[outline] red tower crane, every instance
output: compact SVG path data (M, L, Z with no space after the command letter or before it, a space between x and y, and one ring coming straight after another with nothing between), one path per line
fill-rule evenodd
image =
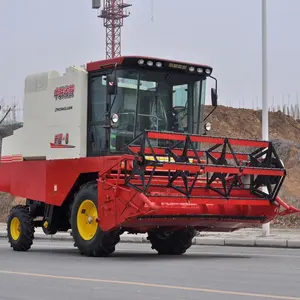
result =
M98 17L103 19L104 26L106 29L106 57L107 59L116 57L121 56L121 28L124 23L124 19L130 15L125 9L133 5L125 3L124 4L124 0L93 0L92 5L93 9L98 9Z

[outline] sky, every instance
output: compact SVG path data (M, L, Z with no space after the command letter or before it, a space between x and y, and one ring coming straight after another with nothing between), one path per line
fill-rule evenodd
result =
M211 65L214 69L213 74L218 80L219 103L236 107L261 107L261 0L153 0L153 12L150 0L125 0L131 4L130 17L125 20L122 30L122 55L145 55ZM80 65L105 58L105 30L101 19L97 18L97 12L91 8L92 0L24 0L20 1L0 0L0 36L1 40L0 71L0 100L3 96L7 103L13 97L22 104L23 99L24 79L29 74L52 70L63 72L69 65ZM300 40L296 30L300 27L300 0L268 0L268 103L296 103L298 91L300 97Z

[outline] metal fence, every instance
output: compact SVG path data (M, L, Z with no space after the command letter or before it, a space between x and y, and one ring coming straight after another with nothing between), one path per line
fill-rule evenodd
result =
M281 105L275 105L270 107L269 111L274 112L280 111L284 113L285 114L290 116L296 120L300 120L300 105L298 104L283 104Z

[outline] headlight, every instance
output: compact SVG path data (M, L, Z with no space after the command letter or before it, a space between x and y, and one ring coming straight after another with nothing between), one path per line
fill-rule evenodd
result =
M205 124L205 129L206 131L210 131L212 127L211 123L209 122Z
M113 114L111 119L114 124L116 124L118 122L119 118L118 114Z
M138 62L138 64L142 65L143 63L144 65L144 60L142 59L141 58Z
M147 65L149 66L153 66L153 61L147 61Z

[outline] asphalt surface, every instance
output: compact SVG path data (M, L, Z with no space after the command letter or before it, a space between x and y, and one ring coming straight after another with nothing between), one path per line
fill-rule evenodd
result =
M300 251L295 249L251 248L193 246L185 255L178 257L160 257L146 244L119 244L117 250L110 258L89 258L81 256L73 246L71 242L59 241L36 241L32 249L26 253L12 251L5 239L0 239L0 300L53 300L68 299L76 300L83 299L126 300L173 299L171 300L194 299L227 300L280 299L300 300Z

